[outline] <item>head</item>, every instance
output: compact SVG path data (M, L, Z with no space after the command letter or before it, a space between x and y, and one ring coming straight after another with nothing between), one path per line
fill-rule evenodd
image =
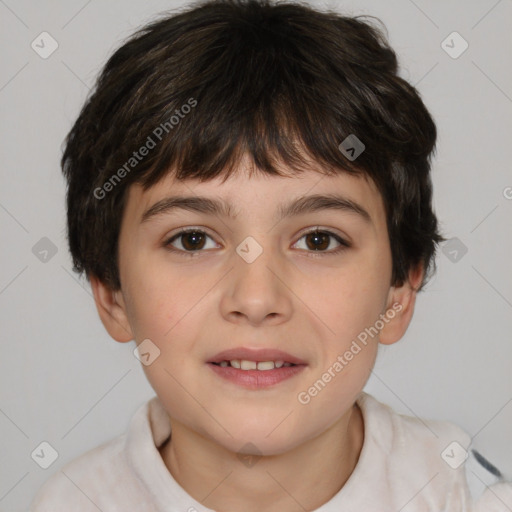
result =
M378 27L370 21L312 9L304 4L258 0L214 0L168 15L136 32L108 61L66 141L62 164L68 183L68 236L75 269L89 277L100 316L110 335L119 342L150 340L160 355L143 369L172 419L234 451L250 441L267 454L283 452L329 428L348 410L368 379L380 344L394 343L404 335L413 313L415 298L435 269L435 247L442 239L432 207L430 164L437 136L434 123L415 88L399 77L396 56ZM250 390L220 379L209 367L217 353L236 347L278 349L305 362L303 370L292 378L264 389ZM378 326L341 370L332 369L325 387L301 401L298 397L324 375L353 345L353 341ZM342 143L350 136L364 143L364 150L350 153ZM293 407L294 413L271 435L267 435Z

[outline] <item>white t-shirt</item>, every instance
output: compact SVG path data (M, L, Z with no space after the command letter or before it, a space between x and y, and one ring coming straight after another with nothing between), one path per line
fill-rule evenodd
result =
M472 455L470 443L470 436L454 424L436 421L429 421L399 414L363 391L357 401L364 418L364 443L355 469L341 490L330 500L314 512L398 512L512 512L512 483L505 483L486 469L486 461ZM30 512L129 512L212 512L190 496L175 480L164 464L158 449L171 433L169 418L158 397L154 397L141 407L132 418L128 432L84 454L67 464L41 487L31 505ZM462 463L467 452L470 456Z

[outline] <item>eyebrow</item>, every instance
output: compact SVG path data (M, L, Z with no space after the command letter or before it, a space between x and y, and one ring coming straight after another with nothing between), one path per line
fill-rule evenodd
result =
M341 195L333 194L320 195L320 194L300 197L279 207L276 216L278 221L288 217L330 209L356 214L367 223L372 224L372 219L368 212L359 204ZM209 198L198 196L172 196L160 200L144 212L141 218L141 224L155 217L180 209L200 213L226 217L234 219L237 214L232 204L221 199Z

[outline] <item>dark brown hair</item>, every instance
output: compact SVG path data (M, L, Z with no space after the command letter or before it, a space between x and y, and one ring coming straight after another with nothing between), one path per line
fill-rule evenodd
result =
M305 3L264 0L213 0L190 5L184 11L168 14L140 29L109 58L66 141L61 167L68 182L67 206L69 243L75 271L96 276L116 291L121 286L118 269L118 237L128 188L135 182L147 189L171 171L178 179L195 178L205 181L220 175L227 179L247 153L259 171L279 176L278 164L282 162L298 173L308 168L307 159L317 162L329 176L342 172L365 175L374 181L384 200L393 264L391 285L401 285L407 278L409 270L421 264L425 270L424 286L434 265L436 244L445 240L438 232L437 220L433 211L430 160L435 148L436 126L415 88L398 76L397 58L380 29L359 17L347 17L330 11L320 12ZM365 144L365 149L354 161L338 147L352 133Z

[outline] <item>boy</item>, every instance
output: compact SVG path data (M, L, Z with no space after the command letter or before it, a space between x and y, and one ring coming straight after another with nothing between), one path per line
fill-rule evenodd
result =
M436 244L442 241L431 202L430 160L436 141L436 126L415 89L397 75L397 58L377 28L358 19L317 11L305 5L263 0L212 0L156 22L142 29L111 57L68 137L61 165L68 182L68 236L75 269L89 277L100 317L109 334L120 343L135 340L144 370L157 395L136 413L127 433L79 457L46 483L31 504L34 512L67 510L206 511L443 511L506 510L512 506L512 486L501 482L478 497L472 497L466 478L470 436L455 425L401 416L362 391L377 356L378 343L393 344L403 336L413 316L416 295L424 286L433 268Z

